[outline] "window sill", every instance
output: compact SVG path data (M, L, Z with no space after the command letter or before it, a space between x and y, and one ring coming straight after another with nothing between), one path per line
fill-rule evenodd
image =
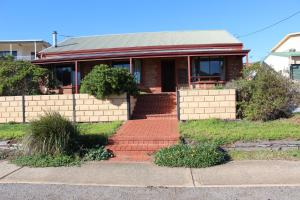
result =
M209 80L205 81L199 81L191 82L191 84L224 84L227 82L225 81L218 81Z

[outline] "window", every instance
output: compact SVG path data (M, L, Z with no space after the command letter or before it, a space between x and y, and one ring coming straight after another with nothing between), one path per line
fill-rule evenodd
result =
M58 66L54 68L54 72L58 81L60 82L62 86L68 86L72 85L75 86L75 75L74 66L69 66L65 65L67 66ZM80 85L80 80L81 78L80 71L78 71L78 85Z
M11 55L11 52L9 51L0 51L0 57L2 57L6 56ZM12 51L12 56L17 57L17 51Z
M119 62L114 62L112 63L112 67L120 68L124 68L128 70L129 72L130 68L130 63L127 61L121 61Z
M293 64L292 66L291 64L290 73L290 77L294 80L300 80L300 64Z
M194 68L192 71L192 76L196 77L201 76L199 77L204 76L208 77L212 76L217 77L221 77L223 69L224 62L223 58L196 58L194 61Z
M31 60L35 60L35 52L31 52Z
M134 60L133 73L136 83L140 84L141 82L141 70L142 64L141 60Z

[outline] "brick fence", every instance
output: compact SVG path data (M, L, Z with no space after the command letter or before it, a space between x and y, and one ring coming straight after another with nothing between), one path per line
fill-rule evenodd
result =
M214 89L210 90L192 89L182 89L178 91L178 97L179 101L178 104L179 114L180 120L190 120L214 118L225 119L236 119L236 91L233 89Z
M0 97L0 123L15 122L29 122L29 121L37 118L42 115L47 111L56 111L73 121L82 122L99 122L123 120L128 120L128 107L126 95L112 96L103 100L96 99L95 97L85 94L65 94L63 95L46 95L20 96L6 96Z

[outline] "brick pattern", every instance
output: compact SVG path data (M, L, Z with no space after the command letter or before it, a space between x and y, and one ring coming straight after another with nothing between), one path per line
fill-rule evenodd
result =
M176 118L176 93L170 92L168 93L162 93L148 94L138 95L136 104L132 117L135 119L148 119L155 118L153 119L162 118Z
M226 76L226 81L230 81L234 79L236 79L241 76L241 73L243 65L243 60L241 56L228 56L225 61L226 63L226 68L225 72Z
M0 97L0 123L15 122L21 122L23 121L22 104L22 97L20 96L6 96L8 97L2 96L4 97Z
M211 90L189 89L183 89L179 90L180 102L179 101L180 113L180 119L183 120L210 119L208 118L229 119L236 119L236 91L233 89L224 89L216 90L218 89Z
M120 127L116 134L109 138L109 145L106 147L113 152L115 157L109 161L149 161L151 157L150 156L156 151L162 148L178 143L179 139L178 121L175 119L168 119L147 119L131 120L127 121L124 125Z
M72 94L65 94L63 95L45 95L25 96L25 116L26 122L28 122L39 117L48 111L54 111L58 112L67 118L73 120L74 111L73 113L73 100L75 104L75 114L77 122L99 122L123 120L127 120L127 102L126 95L112 96L106 99L102 100L97 99L91 95L85 94L78 94L74 95L74 101ZM23 118L22 101L22 96L8 96L6 97L0 97L0 123L15 122L22 122Z
M137 100L138 99L132 96L130 96L130 113L131 117L133 114L133 112L135 108Z

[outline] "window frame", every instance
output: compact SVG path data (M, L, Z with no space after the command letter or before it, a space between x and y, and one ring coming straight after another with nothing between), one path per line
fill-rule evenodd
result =
M225 57L195 57L193 60L191 72L191 76L192 82L211 81L223 81L224 77L225 69L226 68L225 61L226 60ZM218 61L219 63L219 70L218 75L214 74L212 74L212 69L213 67L212 62L215 62L213 61ZM201 61L208 61L208 73L204 75L202 72L206 70L201 71Z
M128 61L113 61L111 65L113 68L117 68L128 69L126 70L130 71L130 62ZM123 66L128 65L125 67Z

